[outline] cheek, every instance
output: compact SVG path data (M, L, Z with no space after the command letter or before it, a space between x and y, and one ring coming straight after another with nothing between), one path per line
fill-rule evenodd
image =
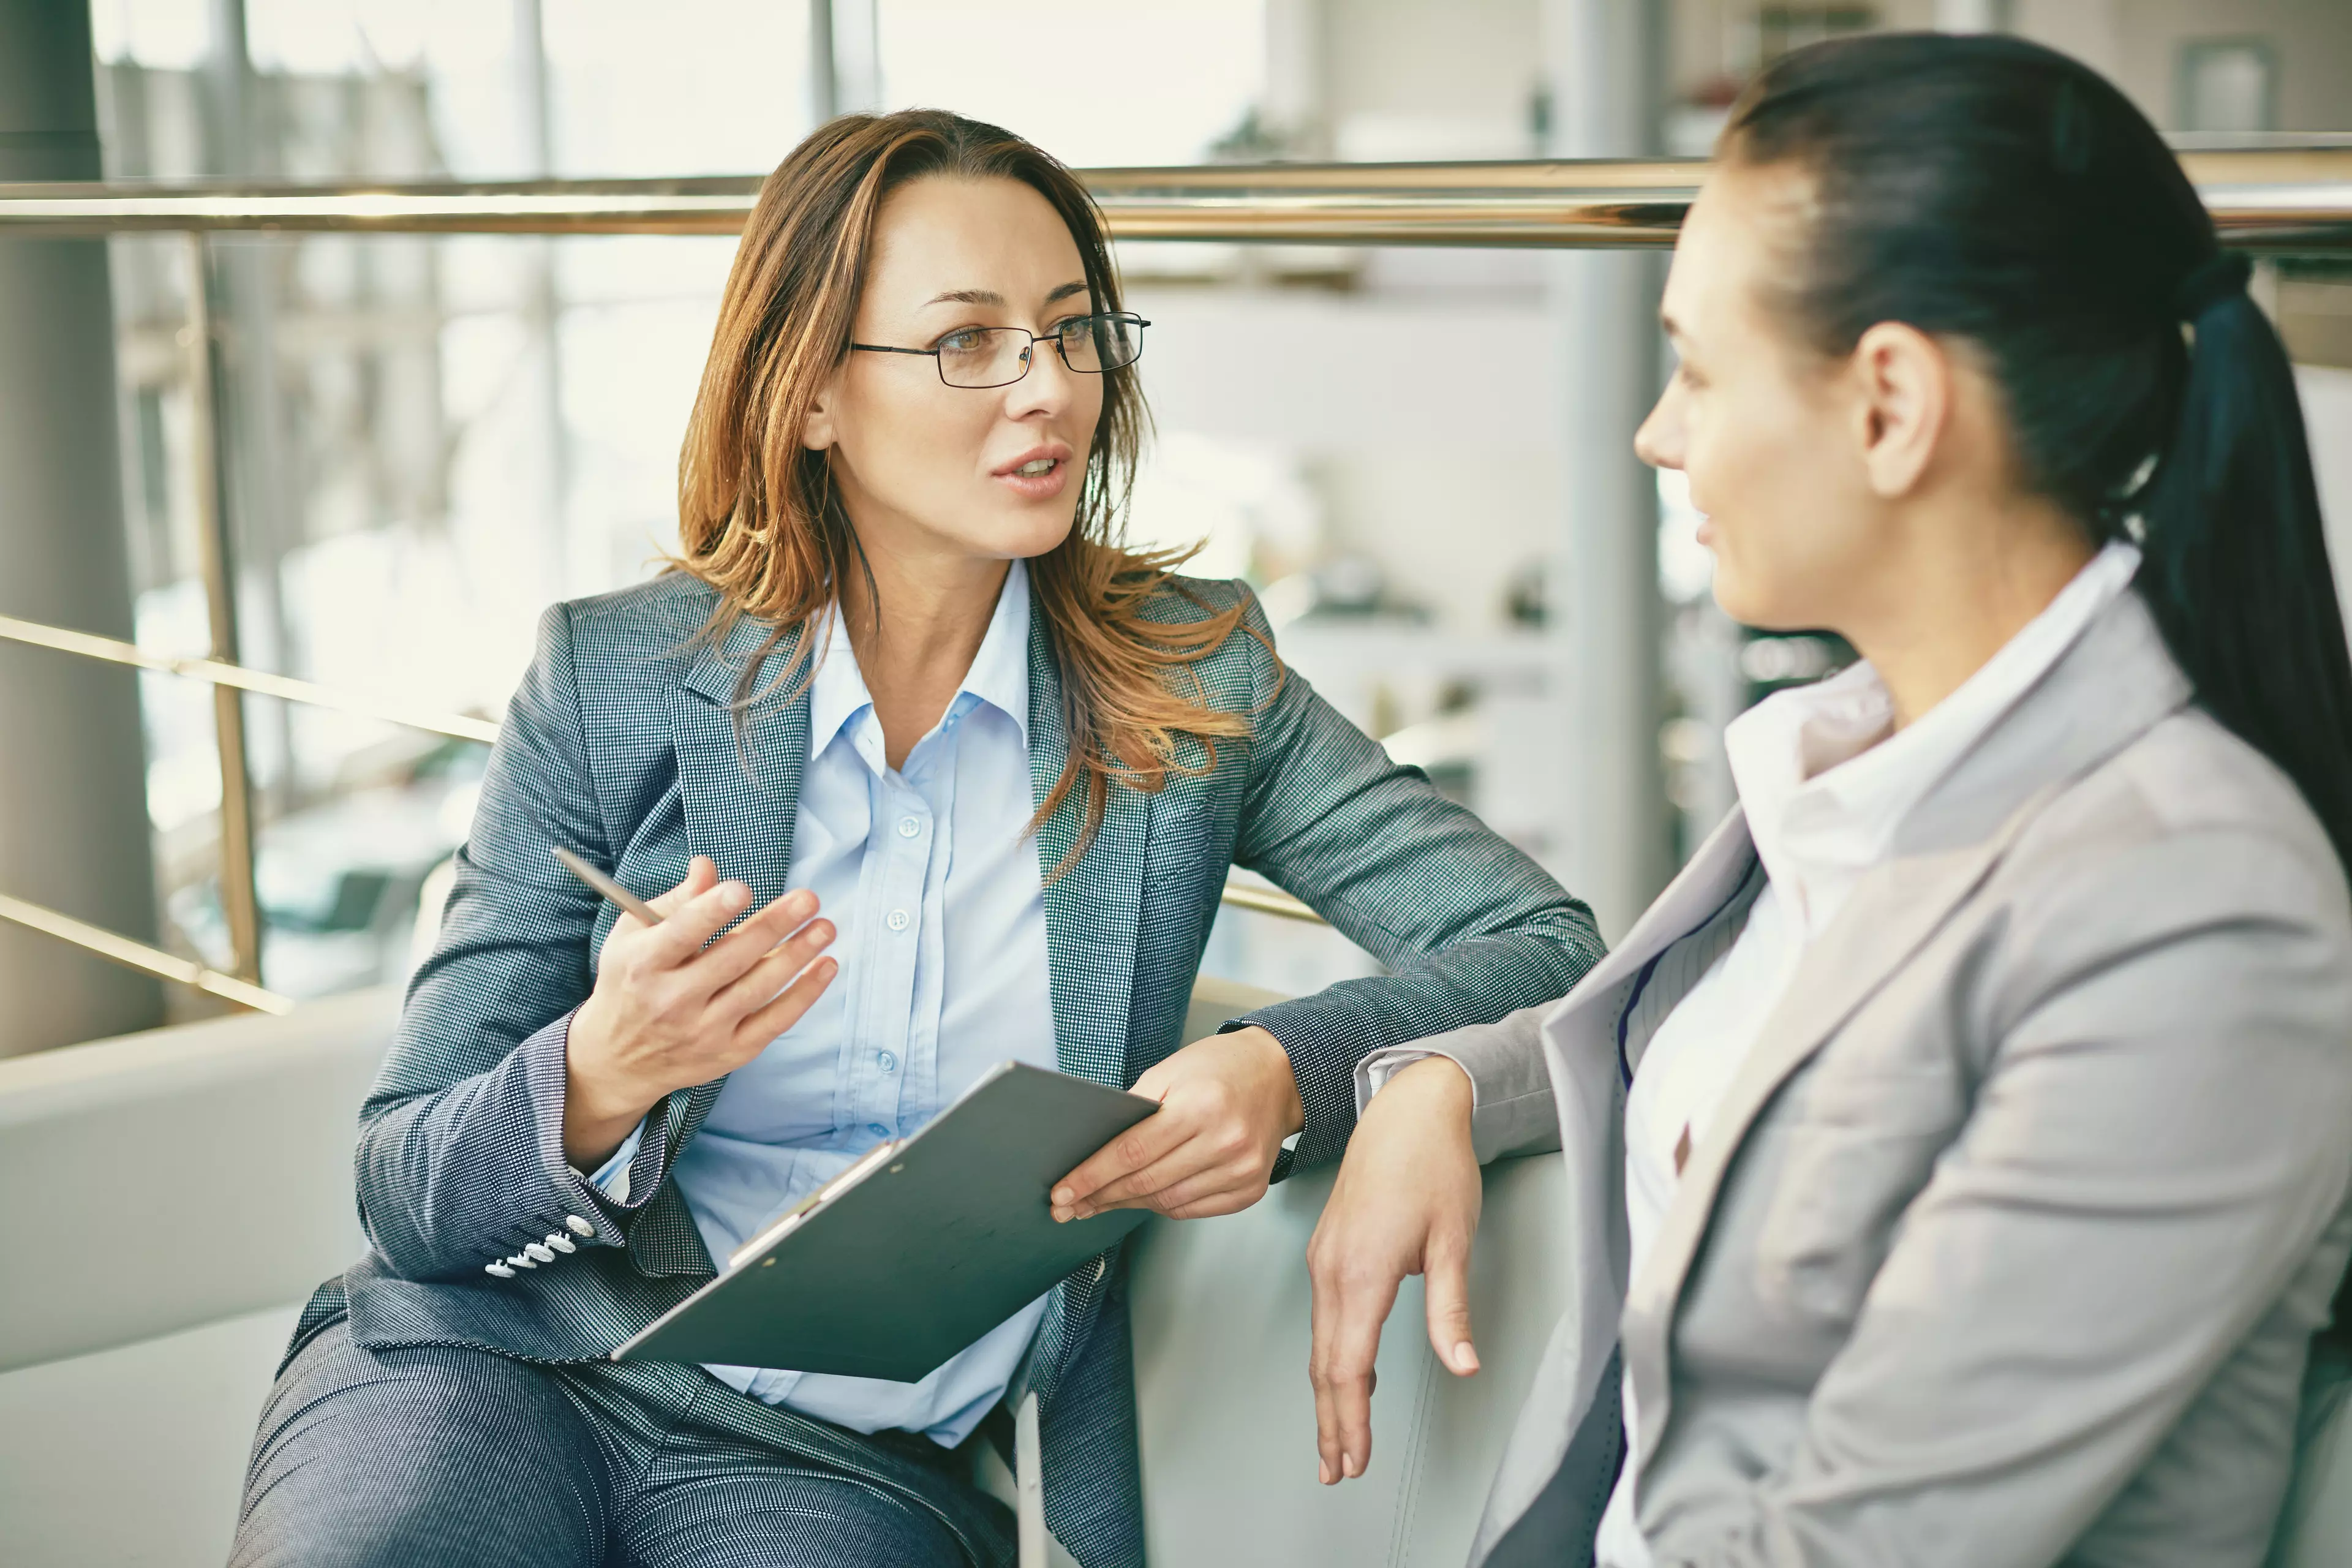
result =
M1766 625L1778 618L1772 605L1784 595L1780 582L1806 546L1806 535L1820 498L1818 453L1801 422L1790 418L1786 403L1775 399L1710 398L1706 411L1687 423L1686 466L1693 504L1709 518L1709 542L1717 558L1716 593L1726 612L1747 625Z
M860 388L841 421L837 457L876 497L912 510L930 510L920 504L925 495L936 496L943 486L968 485L992 425L984 395L960 392L906 373L892 380L877 376Z

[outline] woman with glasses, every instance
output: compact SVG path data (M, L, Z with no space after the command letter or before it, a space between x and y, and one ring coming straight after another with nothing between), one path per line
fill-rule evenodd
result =
M1058 1217L1141 1205L1177 1218L1223 1214L1255 1202L1288 1163L1336 1158L1353 1123L1355 1064L1379 1047L1502 1016L1573 984L1599 951L1590 917L1536 867L1345 722L1276 659L1265 620L1244 587L1176 575L1181 558L1118 542L1146 416L1135 372L1145 321L1123 310L1099 215L1068 171L1007 132L937 111L834 121L769 177L740 243L680 463L681 559L653 583L553 608L502 731L436 949L414 981L392 1053L362 1113L357 1183L370 1254L316 1296L261 1420L235 1560L238 1564L988 1564L1009 1560L1009 1516L971 1484L969 1442L1016 1385L1039 1398L1046 1524L1085 1568L1143 1561L1123 1258L1106 1253L915 1384L766 1368L606 1362L607 1352L695 1289L732 1249L877 1142L907 1135L1007 1058L1132 1088L1162 1109L1050 1193ZM1258 1012L1178 1049L1199 960L1231 865L1264 871L1381 960L1387 973ZM655 902L662 924L616 918L551 857L569 848Z
M1643 458L1687 473L1726 612L1749 626L1838 630L1866 662L1744 714L1726 735L1741 805L1613 953L1561 1002L1369 1059L1364 1114L1311 1247L1326 1475L1362 1473L1372 1352L1401 1274L1427 1268L1430 1339L1456 1373L1476 1368L1464 1275L1486 1158L1564 1149L1570 1298L1496 1478L1471 1561L1630 1568L2082 1564L2248 1568L2265 1561L2295 1454L2299 1385L2352 1247L2352 674L2289 362L2174 155L2125 96L2080 63L2015 38L1890 35L1815 46L1769 66L1737 105L1679 239L1663 309L1680 367L1636 439Z

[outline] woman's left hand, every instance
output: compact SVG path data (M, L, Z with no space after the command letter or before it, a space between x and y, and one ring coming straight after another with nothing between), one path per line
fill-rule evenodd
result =
M1161 1109L1117 1138L1055 1184L1049 1197L1055 1220L1083 1219L1114 1208L1142 1207L1173 1218L1208 1217L1244 1209L1264 1195L1283 1142L1303 1127L1303 1107L1286 1050L1266 1029L1253 1026L1204 1038L1184 1047L1142 1075L1131 1092L1160 1100Z

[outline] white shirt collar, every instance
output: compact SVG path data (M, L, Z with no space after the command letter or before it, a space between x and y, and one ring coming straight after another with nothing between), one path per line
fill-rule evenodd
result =
M949 716L979 702L996 707L1014 722L1025 745L1028 740L1029 709L1028 647L1033 612L1032 595L1024 561L1012 562L982 644L949 709ZM823 751L842 730L871 709L871 698L836 605L822 615L824 639L810 685L810 756Z
M2119 541L2105 547L2053 601L1960 687L1898 732L1893 732L1893 701L1874 669L1865 661L1823 682L1775 694L1727 726L1725 745L1759 858L1808 937L1828 922L1854 877L1885 857L1906 816L2063 656L2097 616L2128 588L2141 559L2138 550Z

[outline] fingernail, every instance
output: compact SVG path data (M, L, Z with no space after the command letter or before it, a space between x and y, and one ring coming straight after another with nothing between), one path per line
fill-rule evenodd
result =
M1331 1484L1332 1479L1330 1470L1328 1463L1318 1459L1318 1479L1321 1484L1328 1486Z
M748 887L740 883L730 883L721 889L721 901L724 906L730 909L740 909L750 900L751 892Z
M1067 1207L1071 1205L1074 1196L1073 1190L1066 1185L1055 1187L1051 1195L1052 1203L1058 1207Z
M1459 1343L1454 1347L1452 1359L1454 1366L1457 1372L1467 1373L1477 1370L1479 1363L1474 1348L1470 1342L1465 1341Z
M819 921L810 927L810 932L814 941L820 945L829 944L836 935L835 929L830 922Z
M1358 1473L1358 1467L1356 1458L1351 1454L1343 1454L1342 1462L1343 1474L1349 1479L1353 1479Z

